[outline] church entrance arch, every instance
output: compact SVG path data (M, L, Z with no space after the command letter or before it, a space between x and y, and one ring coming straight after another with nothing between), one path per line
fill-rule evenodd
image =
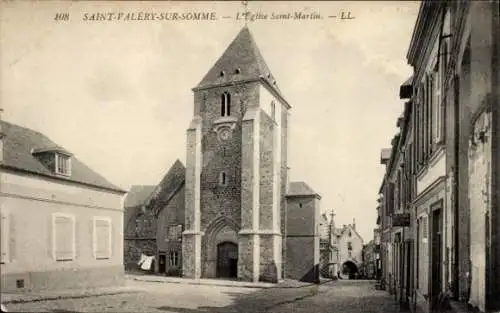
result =
M222 278L237 278L238 247L235 243L227 241L217 244L217 266L216 273L217 277Z
M202 277L209 278L232 278L237 277L238 247L238 239L237 232L238 226L235 221L227 217L219 217L210 223L205 232L206 235L203 238L204 251L202 257L202 266L203 270Z
M350 279L354 279L358 273L358 268L356 264L354 262L350 261L347 261L343 263L342 268L342 274Z

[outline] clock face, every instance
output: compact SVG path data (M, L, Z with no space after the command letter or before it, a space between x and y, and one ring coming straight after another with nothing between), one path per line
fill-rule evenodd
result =
M230 137L230 131L227 129L225 129L220 132L220 136L221 140L225 140L224 141L229 139Z

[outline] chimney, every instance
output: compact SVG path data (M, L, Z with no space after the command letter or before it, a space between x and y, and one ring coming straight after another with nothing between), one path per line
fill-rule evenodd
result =
M355 231L356 229L355 218L353 218L353 222L352 227Z

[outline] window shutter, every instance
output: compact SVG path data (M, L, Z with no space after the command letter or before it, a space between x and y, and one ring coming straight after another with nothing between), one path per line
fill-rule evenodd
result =
M435 87L434 89L435 81L435 74L434 72L429 75L429 96L428 100L429 102L428 106L429 110L428 124L429 130L429 140L428 144L429 148L429 154L432 154L434 146L433 145L435 141L435 137L436 131L435 133L434 111L435 111L434 107L436 102L435 99Z
M1 262L3 263L8 262L9 256L8 254L9 250L9 218L7 214L1 213L1 243Z
M417 151L418 155L417 161L419 165L418 169L420 169L420 165L423 163L423 159L424 135L423 129L424 127L423 123L424 119L423 120L424 107L425 103L424 102L424 87L423 83L421 83L419 88L418 101L418 114L417 118L418 134L418 147Z
M95 219L95 235L96 240L95 255L97 259L101 259L110 258L111 254L111 241L110 234L111 226L109 220L105 220Z
M56 246L55 252L56 260L72 260L74 257L74 248L73 243L74 243L73 222L70 217L60 216L55 216L55 242Z
M54 223L53 222L53 218L49 216L49 217L46 218L46 229L48 230L46 233L46 244L47 250L46 248L48 258L51 259L55 259L55 247L56 249L54 242L55 242L55 238L53 232L54 231L53 227L55 227Z
M438 143L442 141L442 99L441 92L442 80L442 76L439 72L435 72L435 78L434 82L435 86L435 94L434 107L435 115L434 113L435 119L435 142Z
M427 239L428 235L428 219L429 218L425 217L423 219L423 224L422 237L423 239Z

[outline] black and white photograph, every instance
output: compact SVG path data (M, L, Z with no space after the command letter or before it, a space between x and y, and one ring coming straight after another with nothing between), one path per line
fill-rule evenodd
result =
M348 1L274 1L0 0L0 106L1 312L312 313L500 313L500 0Z

